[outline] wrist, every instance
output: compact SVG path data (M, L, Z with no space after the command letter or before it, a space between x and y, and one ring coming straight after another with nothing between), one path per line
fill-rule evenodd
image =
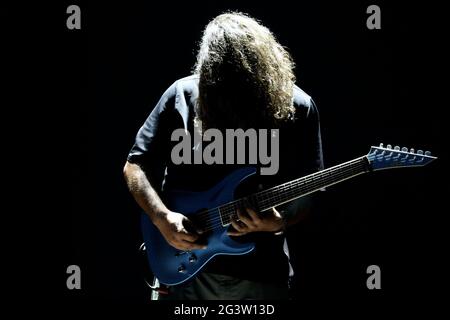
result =
M155 226L159 227L163 222L167 221L167 217L170 212L168 209L164 209L156 211L155 210L152 221L155 225Z

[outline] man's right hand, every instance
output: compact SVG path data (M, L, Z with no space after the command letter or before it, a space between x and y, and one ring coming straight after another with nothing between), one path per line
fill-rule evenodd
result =
M204 249L207 247L204 245L195 242L199 239L200 231L195 231L194 232L195 228L192 222L185 216L181 214L176 212L169 211L160 215L155 223L155 224L160 231L163 236L169 244L179 250L188 251L194 249Z

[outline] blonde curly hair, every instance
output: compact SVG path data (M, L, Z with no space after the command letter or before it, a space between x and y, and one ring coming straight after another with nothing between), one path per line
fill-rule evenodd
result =
M294 113L293 100L293 87L295 82L294 63L289 53L279 44L271 31L256 20L242 13L236 12L228 12L220 15L213 19L205 28L198 52L194 71L199 77L199 95L196 112L196 122L201 121L203 129L208 128L225 128L238 127L243 128L277 126L279 122L291 119Z

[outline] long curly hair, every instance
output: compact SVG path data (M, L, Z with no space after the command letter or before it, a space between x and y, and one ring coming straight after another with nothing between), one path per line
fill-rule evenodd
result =
M286 121L292 118L294 113L293 100L293 88L295 80L293 60L288 52L279 44L271 31L256 20L242 13L236 12L228 12L220 15L213 19L205 28L198 52L194 71L199 77L199 96L196 108L196 123L201 123L202 129L213 128L257 128L277 126L281 121Z

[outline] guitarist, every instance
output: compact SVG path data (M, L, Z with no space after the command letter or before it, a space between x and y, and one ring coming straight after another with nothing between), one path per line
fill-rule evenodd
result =
M165 92L139 131L124 168L125 179L132 194L170 245L181 250L201 249L208 245L202 239L202 231L184 215L169 210L164 203L164 190L176 189L196 191L202 191L211 187L239 166L235 165L175 164L171 161L171 151L175 143L171 139L172 130L183 128L193 136L195 130L235 128L279 129L279 171L273 176L259 176L258 183L268 187L300 177L323 168L321 141L318 111L311 97L295 85L294 64L289 54L276 40L272 32L252 18L240 13L226 13L218 16L209 23L204 31L193 75L176 81ZM160 295L160 299L281 299L288 298L288 280L293 274L289 261L285 229L303 219L310 210L310 199L304 197L292 203L260 213L250 205L239 210L230 230L230 235L238 239L251 238L256 244L255 250L248 254L240 256L218 256L211 260L203 270L187 282L168 288L168 294ZM198 146L192 144L192 153L203 152Z

